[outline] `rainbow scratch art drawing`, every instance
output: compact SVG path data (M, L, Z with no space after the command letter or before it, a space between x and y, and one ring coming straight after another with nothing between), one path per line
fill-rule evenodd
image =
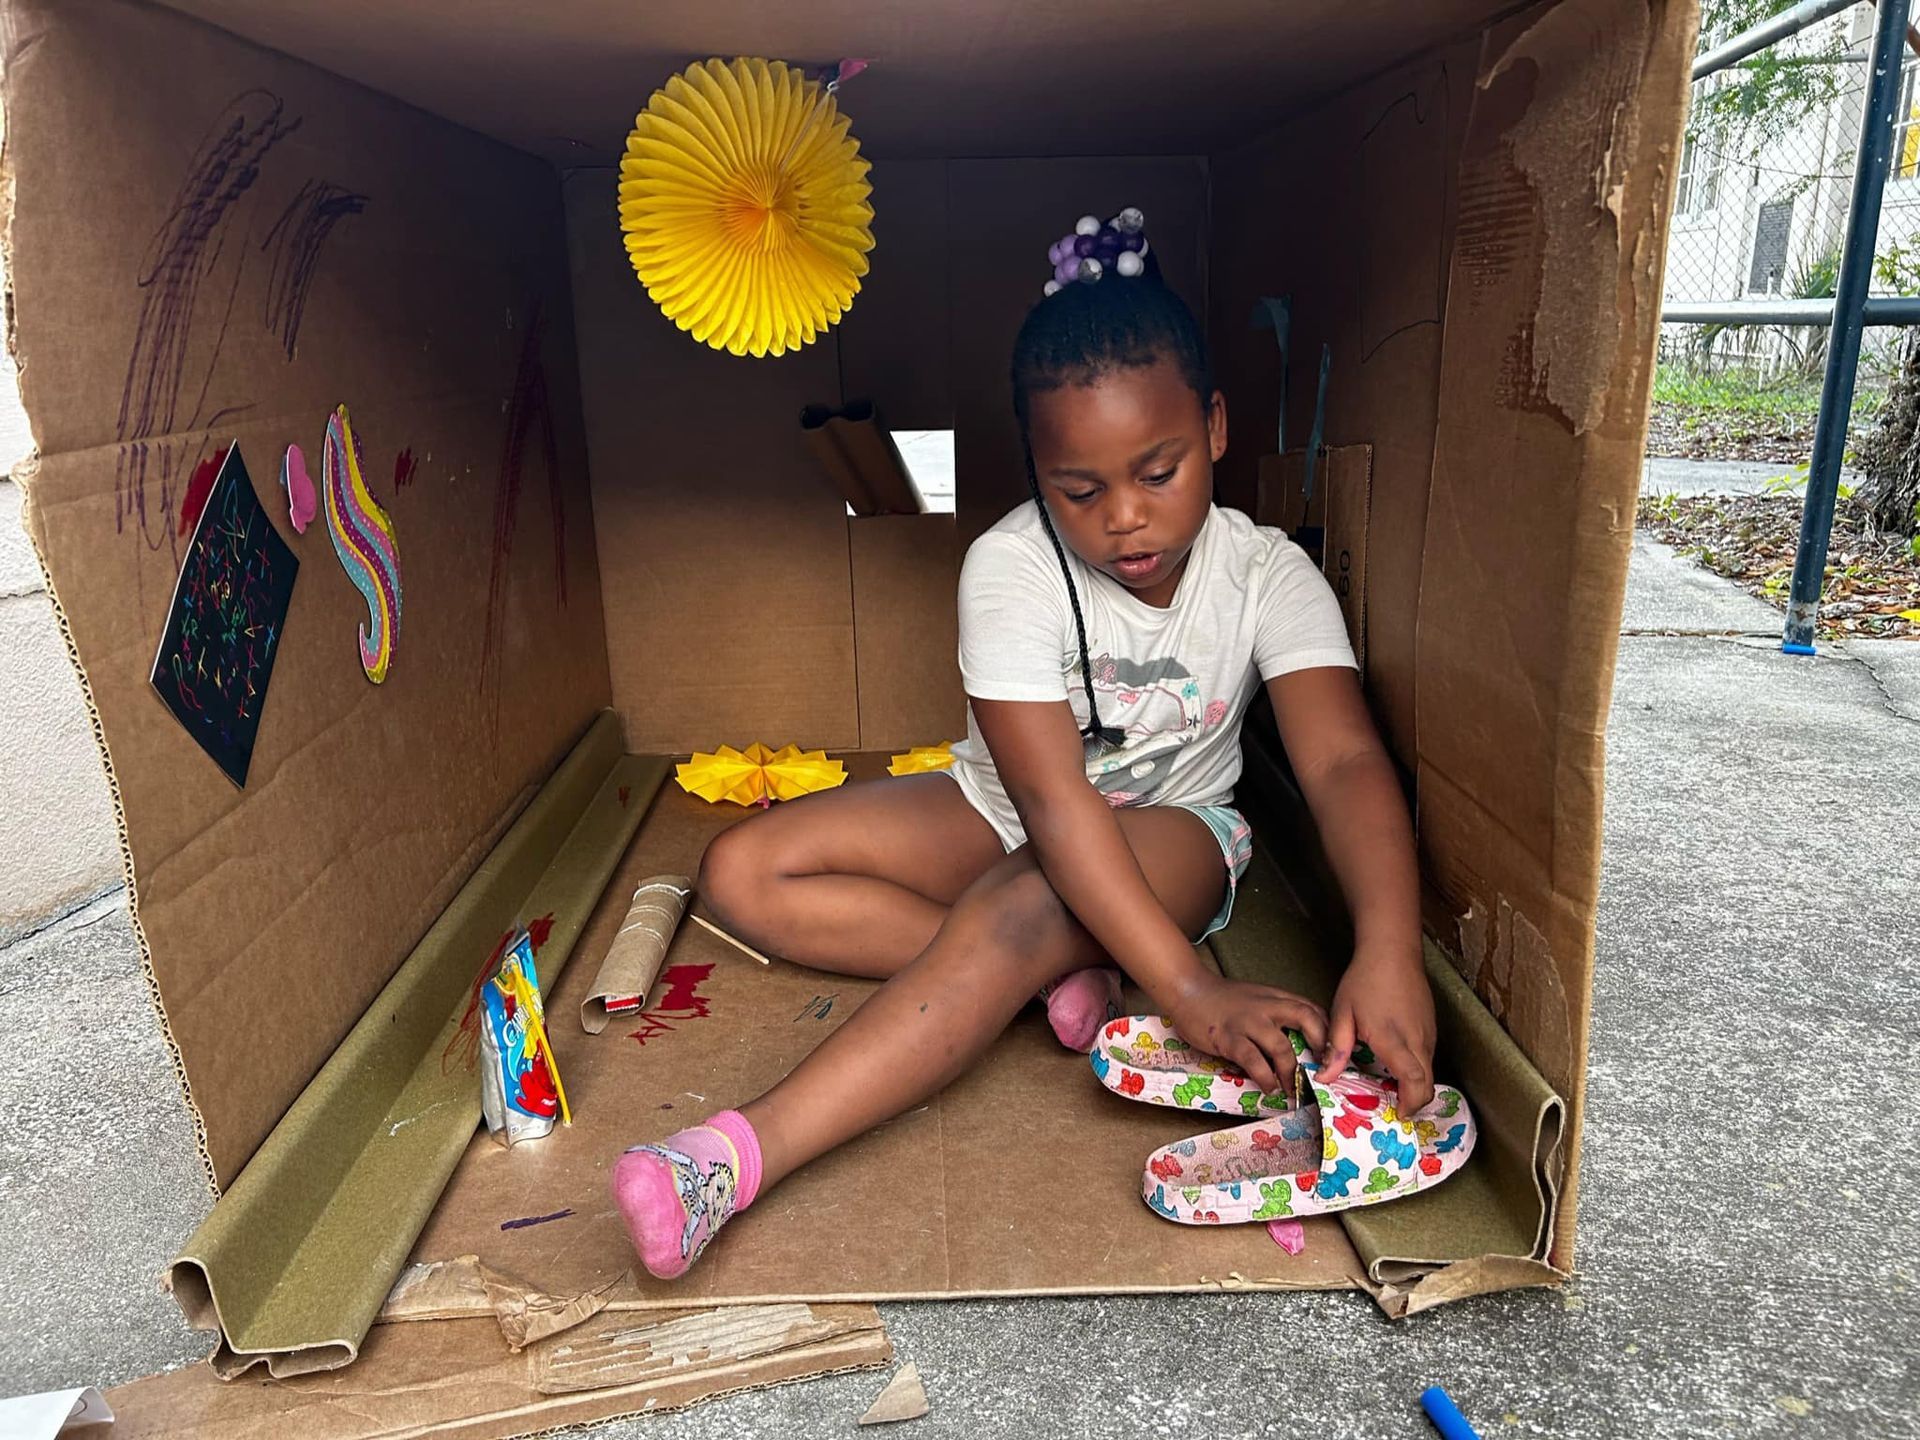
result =
M194 526L150 679L156 693L194 739L238 787L244 787L299 562L265 514L237 445L229 447Z
M401 617L401 583L393 524L367 488L358 444L344 403L328 420L323 459L325 506L330 536L342 566L369 606L370 624L359 629L360 659L368 679L377 685L387 678Z

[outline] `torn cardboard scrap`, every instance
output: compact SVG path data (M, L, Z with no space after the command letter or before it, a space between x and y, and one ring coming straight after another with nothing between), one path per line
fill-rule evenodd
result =
M606 1307L610 1291L627 1276L618 1276L595 1289L562 1298L550 1295L482 1264L477 1256L467 1255L444 1261L411 1265L400 1275L376 1318L376 1323L462 1319L492 1315L511 1349L516 1352L586 1321Z
M620 1385L700 1364L737 1362L827 1340L840 1333L842 1322L832 1314L832 1307L816 1308L802 1302L765 1305L721 1307L678 1318L612 1319L564 1342L542 1347L535 1359L533 1386L543 1394L556 1395Z
M648 878L634 892L625 917L581 1007L581 1021L586 1032L598 1034L606 1029L610 1017L635 1013L642 1008L689 903L693 881L685 875L665 874Z
M897 1372L858 1421L861 1427L898 1422L922 1418L930 1412L927 1395L916 1364L909 1362Z
M745 1310L682 1311L650 1317L650 1329L677 1322L679 1339L664 1354L657 1337L645 1342L663 1362L634 1380L597 1389L545 1394L533 1384L548 1348L598 1343L603 1330L633 1330L633 1321L602 1314L565 1337L543 1341L521 1356L507 1351L490 1324L452 1320L380 1326L368 1336L360 1362L349 1368L282 1382L224 1384L206 1364L146 1378L108 1392L119 1417L113 1440L255 1440L262 1434L297 1436L302 1440L367 1440L398 1435L443 1437L447 1440L495 1440L630 1415L675 1410L719 1396L849 1371L879 1369L892 1361L892 1346L877 1313L870 1305L798 1306L810 1314L805 1340L745 1356L713 1350L705 1336L736 1328Z

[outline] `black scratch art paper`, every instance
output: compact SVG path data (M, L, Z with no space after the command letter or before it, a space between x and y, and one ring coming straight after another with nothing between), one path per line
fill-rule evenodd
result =
M297 570L297 559L266 517L237 445L230 446L192 535L151 676L153 687L171 712L236 785L244 787Z

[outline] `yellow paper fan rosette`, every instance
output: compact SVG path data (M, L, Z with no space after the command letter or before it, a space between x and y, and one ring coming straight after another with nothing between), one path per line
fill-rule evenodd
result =
M715 752L695 752L689 761L676 766L676 780L684 790L714 804L725 801L745 806L792 799L804 794L837 787L845 782L847 775L842 761L828 759L822 750L804 751L791 744L774 751L756 742L743 751L722 744Z
M754 58L702 61L666 82L636 119L620 166L619 211L627 249L639 279L666 315L697 340L736 355L777 356L809 343L841 318L858 292L872 246L869 167L826 85L781 62Z
M892 756L888 772L895 777L921 773L933 773L950 769L954 761L951 742L942 742L933 746L916 746L904 753Z

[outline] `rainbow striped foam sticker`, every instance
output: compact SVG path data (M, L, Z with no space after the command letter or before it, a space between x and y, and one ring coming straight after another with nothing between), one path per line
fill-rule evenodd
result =
M344 570L369 607L369 622L359 629L360 659L368 679L377 685L387 678L401 616L401 584L394 527L367 487L358 443L344 403L329 417L323 455L325 508L331 540Z

